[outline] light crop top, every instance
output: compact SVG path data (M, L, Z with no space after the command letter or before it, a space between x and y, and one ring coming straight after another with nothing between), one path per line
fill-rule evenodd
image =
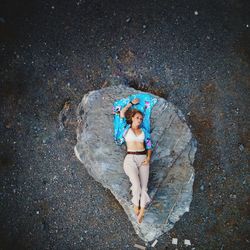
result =
M124 137L126 142L136 141L137 142L144 142L145 136L143 129L141 133L141 134L137 136L130 127L128 130L128 131Z

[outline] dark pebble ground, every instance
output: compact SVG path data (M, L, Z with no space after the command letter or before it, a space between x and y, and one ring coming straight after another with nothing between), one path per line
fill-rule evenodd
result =
M190 212L184 214L171 231L160 237L154 249L250 249L249 225L249 157L250 135L249 131L250 55L250 1L231 0L205 1L152 0L148 1L53 0L29 1L3 0L0 9L0 100L1 104L0 123L0 249L135 249L134 244L144 245L143 241L137 236L123 209L110 192L93 179L74 155L73 148L76 143L76 125L75 108L85 93L111 85L121 83L159 95L174 103L184 114L199 145L194 164L195 178ZM184 239L189 239L192 245L185 248ZM178 238L178 246L172 245L172 238Z

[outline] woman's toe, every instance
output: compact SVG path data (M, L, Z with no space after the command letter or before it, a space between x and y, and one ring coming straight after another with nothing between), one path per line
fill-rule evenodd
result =
M139 214L137 220L138 223L140 224L142 222L144 215L143 214Z

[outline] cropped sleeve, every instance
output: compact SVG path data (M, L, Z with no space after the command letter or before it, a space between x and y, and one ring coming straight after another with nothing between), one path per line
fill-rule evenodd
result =
M152 151L153 147L151 139L151 134L145 129L144 128L145 140L144 138L145 148L148 149L146 150L151 149Z
M123 144L125 140L124 137L125 134L127 129L128 124L127 124L125 116L124 118L121 118L119 115L119 118L117 120L117 130L116 139L116 143L119 145Z

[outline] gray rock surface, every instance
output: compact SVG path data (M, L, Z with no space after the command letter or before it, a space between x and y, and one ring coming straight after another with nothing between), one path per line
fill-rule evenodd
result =
M129 192L130 184L129 180L123 170L123 162L126 152L126 145L119 146L114 143L113 136L113 122L112 105L115 99L120 99L140 91L121 85L117 86L113 86L90 92L84 96L77 110L78 118L77 139L77 143L74 149L75 153L79 160L83 163L89 174L106 188L110 189L115 197L123 207L137 234L145 241L152 241L171 229L184 213L189 211L190 203L192 199L192 190L194 178L194 170L192 166L196 150L196 140L193 138L190 130L181 111L177 109L174 105L162 98L155 96L158 100L157 104L153 108L151 115L151 137L154 144L156 145L152 155L148 188L149 195L152 199L152 203L147 208L143 222L139 225L136 221L131 201L131 196Z

